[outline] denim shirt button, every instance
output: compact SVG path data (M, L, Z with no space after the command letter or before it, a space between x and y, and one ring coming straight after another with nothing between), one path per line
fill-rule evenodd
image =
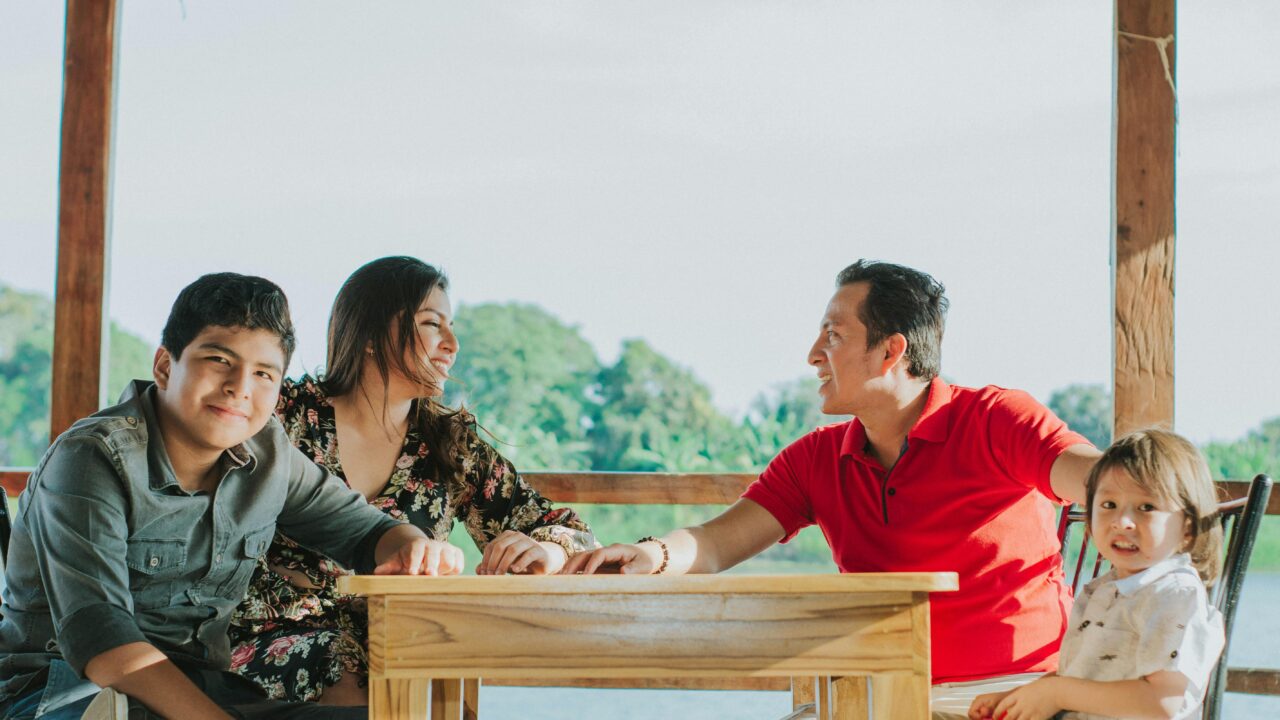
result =
M149 567L157 567L160 562L160 557L152 556L149 561Z
M215 556L215 562L217 563L221 563L223 559L222 553L221 555L220 553Z

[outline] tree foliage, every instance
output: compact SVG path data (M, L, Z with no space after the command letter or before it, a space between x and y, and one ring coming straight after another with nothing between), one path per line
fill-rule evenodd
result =
M1098 384L1072 384L1051 393L1047 406L1073 430L1083 435L1096 447L1100 449L1109 446L1112 440L1113 414L1111 396L1103 386Z
M702 471L752 472L760 470L786 445L819 425L843 419L821 415L816 380L807 377L764 389L739 420L728 417L714 406L709 388L691 372L638 339L626 340L616 361L605 365L579 331L534 305L509 303L460 306L455 325L462 346L449 401L471 407L500 450L525 470L567 470L693 472ZM49 299L0 286L0 465L32 466L47 446L53 310ZM1280 420L1278 416L1234 442L1211 442L1203 448L1216 478L1246 479L1259 472L1280 473ZM717 508L677 506L599 506L584 510L605 540L623 540L703 520ZM1053 392L1047 406L1101 448L1111 441L1111 397L1101 385L1076 385ZM153 346L112 324L109 369L111 398L133 377L149 377ZM810 529L790 544L773 549L749 569L766 570L781 564L792 571L830 569L830 555L820 534ZM1280 556L1280 532L1264 530L1261 548L1272 542ZM1280 562L1257 556L1263 566Z
M33 466L48 445L51 397L53 318L53 305L49 299L36 293L22 292L0 284L0 465ZM132 377L151 377L152 348L144 341L111 323L108 362L108 398L114 398Z
M450 403L465 403L480 419L482 424L505 452L525 465L570 470L582 470L592 467L587 435L593 423L597 400L593 395L601 367L592 348L575 327L567 326L534 305L512 303L460 306L454 323L461 348L453 374L457 381L450 384Z

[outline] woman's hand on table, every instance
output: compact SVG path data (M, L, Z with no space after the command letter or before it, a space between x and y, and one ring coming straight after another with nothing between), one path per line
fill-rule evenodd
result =
M603 548L577 554L560 570L560 574L652 574L662 561L660 553L656 558L639 544L614 544Z
M476 575L531 574L538 575L553 574L566 564L567 554L564 548L555 543L535 541L526 534L508 529L486 544L481 560L476 568Z

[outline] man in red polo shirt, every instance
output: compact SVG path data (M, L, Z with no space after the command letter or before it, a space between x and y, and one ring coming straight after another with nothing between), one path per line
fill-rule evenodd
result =
M807 360L818 372L824 414L854 414L855 419L815 430L783 450L731 508L707 523L630 545L616 545L573 557L563 572L594 572L604 566L626 573L712 573L727 569L814 523L821 527L841 572L914 571L957 571L960 591L930 598L935 717L964 716L975 694L1012 687L1056 669L1058 648L1070 612L1071 596L1064 584L1054 516L1061 501L1083 502L1086 475L1100 453L1026 393L992 386L980 389L951 386L939 378L941 343L948 304L942 285L927 274L898 265L860 260L842 271Z

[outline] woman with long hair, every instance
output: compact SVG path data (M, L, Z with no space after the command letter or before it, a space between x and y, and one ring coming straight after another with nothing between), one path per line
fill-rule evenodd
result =
M461 523L483 553L477 574L555 573L574 553L597 546L588 526L571 509L555 509L520 477L512 465L478 436L474 417L464 410L450 410L438 402L459 348L453 330L447 278L434 267L411 257L385 257L356 269L339 291L330 316L325 374L283 382L277 413L294 445L389 515L418 526L439 543L442 570L456 572L462 553L446 542L455 520ZM251 580L247 598L237 610L231 627L232 668L261 685L271 697L343 705L366 704L367 612L363 599L336 592L336 579L348 571L278 534Z

